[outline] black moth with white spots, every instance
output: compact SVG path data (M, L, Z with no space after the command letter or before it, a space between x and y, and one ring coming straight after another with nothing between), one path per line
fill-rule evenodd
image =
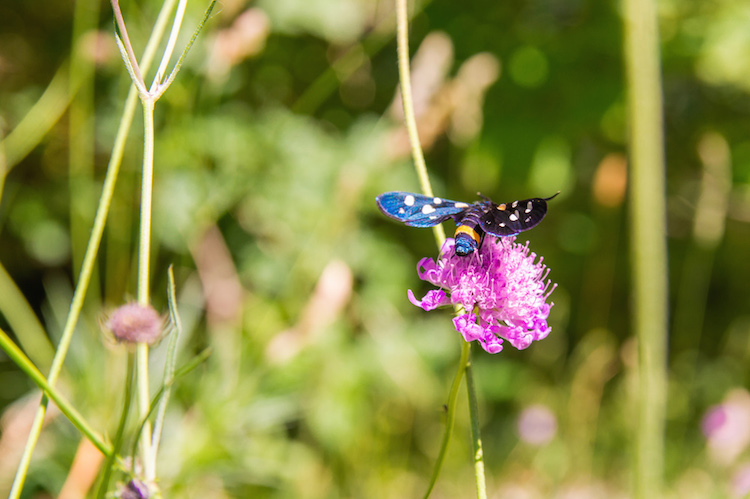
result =
M477 251L486 233L499 237L511 236L530 229L539 224L546 214L548 201L555 197L558 193L548 198L535 198L507 203L497 204L485 197L480 201L470 204L437 197L431 197L409 192L394 191L382 194L376 198L380 210L386 215L412 227L431 227L452 218L457 225L455 233L455 250L457 255L464 256Z

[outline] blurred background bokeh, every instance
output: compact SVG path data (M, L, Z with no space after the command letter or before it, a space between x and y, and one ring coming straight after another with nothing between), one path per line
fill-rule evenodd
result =
M448 311L426 313L407 302L405 290L427 291L414 270L420 258L437 254L432 233L395 224L378 213L373 197L387 190L418 190L398 98L393 2L370 0L225 0L218 4L174 84L157 104L152 303L166 314L166 268L174 263L184 332L178 358L182 364L208 345L214 355L175 385L157 470L166 497L380 498L422 496L442 439L445 403L461 348ZM414 2L411 39L415 102L433 188L442 197L471 202L479 192L500 202L560 193L541 226L521 236L552 270L552 335L522 352L507 348L497 356L474 350L490 496L508 498L628 497L631 479L635 346L632 338L627 227L627 146L620 4L585 0ZM670 282L669 391L665 465L669 498L741 497L750 480L750 222L750 2L746 0L659 1L664 81ZM0 0L0 261L0 321L45 373L65 320L130 81L114 44L111 5L91 0L40 3ZM100 325L109 310L134 298L142 128L139 115L133 124L95 273L59 386L102 433L114 433L124 384L125 352L103 337ZM33 460L23 498L56 497L69 481L97 469L97 459L81 451L81 435L58 413L52 410ZM8 491L40 393L5 355L0 356L0 495ZM466 401L462 394L454 436L434 498L474 497ZM148 0L122 5L136 53L141 54L161 3ZM194 1L188 7L183 45L207 5ZM153 354L154 372L161 372L163 346Z

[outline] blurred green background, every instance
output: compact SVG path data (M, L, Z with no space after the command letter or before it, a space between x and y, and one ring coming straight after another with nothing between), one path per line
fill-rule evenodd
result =
M184 331L179 358L182 363L208 345L215 350L209 361L179 381L170 407L157 470L166 497L414 497L423 494L442 438L445 402L461 348L448 310L426 313L407 302L406 289L422 295L428 288L414 272L419 258L437 255L431 232L397 225L378 213L373 197L386 190L419 190L399 109L393 2L368 0L226 0L218 5L174 84L157 104L152 303L166 314L166 267L174 263ZM630 318L626 190L627 182L625 103L620 6L617 2L543 0L450 2L412 3L412 68L418 121L436 194L471 202L479 191L499 202L560 193L542 225L521 236L553 271L552 335L524 352L507 349L495 356L474 349L490 497L627 497L630 488L636 358ZM750 340L750 1L659 1L664 79L671 315L666 470L670 497L738 497L750 457L750 393ZM129 84L113 38L111 6L94 0L43 3L0 0L0 132L4 138L0 161L0 327L11 332L45 373L64 323ZM100 325L107 312L135 296L142 120L137 114L127 146L96 269L60 386L100 432L113 434L124 387L125 352L103 336ZM52 497L97 464L72 465L82 437L61 415L52 412L36 452L23 497ZM39 395L31 382L3 355L0 365L0 495L8 491ZM434 497L474 497L466 401L462 391L454 437ZM136 53L141 54L160 4L150 0L122 5ZM201 17L205 4L189 4L181 47ZM719 434L701 422L709 410L719 411ZM164 346L153 353L153 373L161 373ZM28 129L9 135L26 116ZM42 326L52 343L37 340ZM44 94L36 115L27 115Z

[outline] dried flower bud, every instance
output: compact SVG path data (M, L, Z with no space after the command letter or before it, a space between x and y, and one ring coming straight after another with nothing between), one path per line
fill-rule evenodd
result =
M152 345L161 339L163 327L163 320L151 305L143 305L135 303L130 303L119 307L111 314L106 322L105 326L107 330L111 331L116 341L130 343L145 343Z

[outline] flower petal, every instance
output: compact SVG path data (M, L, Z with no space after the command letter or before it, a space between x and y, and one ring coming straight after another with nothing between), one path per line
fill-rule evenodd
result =
M421 308L426 311L431 311L441 306L450 304L450 300L444 290L431 290L425 295L421 301L417 300L411 290L407 290L407 295L410 302L416 306Z
M466 342L470 342L482 338L484 333L484 329L476 323L476 314L463 314L456 316L453 320L454 326L456 329L463 337Z

